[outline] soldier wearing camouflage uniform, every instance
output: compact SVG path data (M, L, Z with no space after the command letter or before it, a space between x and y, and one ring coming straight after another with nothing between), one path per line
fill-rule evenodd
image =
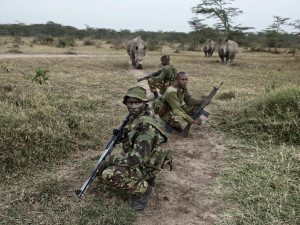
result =
M186 87L188 82L188 75L184 72L179 72L175 78L175 84L169 87L166 91L162 97L162 101L156 100L154 103L154 111L159 114L160 118L177 131L180 132L182 131L182 126L184 122L201 125L202 123L200 118L195 120L190 117L196 112L196 111L201 104L205 99L205 97L197 98L193 98ZM166 125L166 132L172 132L170 131ZM208 105L210 102L208 100ZM182 103L185 102L185 104Z
M132 204L132 208L136 210L143 210L147 205L148 200L154 194L154 189L149 183L161 169L171 162L171 151L163 147L166 143L168 138L160 128L155 118L155 115L152 115L147 104L146 91L144 88L137 86L129 89L125 97L123 102L127 107L130 115L128 124L124 128L121 141L123 150L120 154L107 156L98 168L99 175L101 174L100 179L112 186L123 189L128 193L132 194L134 198Z
M163 65L162 71L159 75L154 77L152 76L151 75L149 79L148 77L148 84L151 92L153 92L154 96L153 100L158 98L157 87L160 91L158 92L163 95L167 88L172 85L175 81L175 75L177 74L177 70L175 66L170 64L169 62L170 60L170 56L166 55L165 55L161 57L161 61L162 67Z

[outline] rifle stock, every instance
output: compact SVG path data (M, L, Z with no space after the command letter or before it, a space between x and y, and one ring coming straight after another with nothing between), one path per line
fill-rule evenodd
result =
M183 130L181 134L182 136L186 138L188 135L191 125L192 124L187 124L187 125Z
M222 81L218 87L214 87L214 89L209 95L203 102L199 107L192 117L194 120L199 118L202 114L203 115L207 117L209 116L209 114L208 112L204 110L204 108L207 104L207 102L211 100L218 90L223 83ZM186 125L186 126L181 133L182 137L186 137L185 138L188 136L191 125L190 123Z
M77 196L81 199L84 195L90 185L93 181L97 175L97 170L100 164L105 158L105 157L111 153L115 146L118 142L119 141L121 136L122 136L123 129L127 123L129 118L129 114L125 119L121 125L119 129L114 129L112 138L110 140L105 149L103 153L94 167L90 175L84 183L81 189L76 189L75 192Z

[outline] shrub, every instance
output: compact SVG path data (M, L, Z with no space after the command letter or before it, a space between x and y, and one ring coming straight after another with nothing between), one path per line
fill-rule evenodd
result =
M66 38L62 38L58 39L58 40L56 44L57 47L62 48L69 46L73 46L71 47L75 46L75 39L71 37L64 37Z
M115 50L124 49L126 48L124 43L123 40L119 39L116 39L111 42L111 47L109 48L114 48Z
M87 39L86 41L85 39L83 44L87 46L95 45L95 42L91 40Z
M300 87L285 87L268 93L263 97L247 103L237 103L237 105L225 110L219 118L221 122L220 124L220 128L226 129L237 135L248 138L254 138L263 141L269 141L275 143L285 142L291 144L300 144L300 132L299 128L300 120Z
M23 72L25 71L19 71L23 74L24 78L24 79L31 80L33 82L39 83L41 85L50 79L49 78L48 74L49 70L41 67L36 67L35 69L35 73L34 75L27 73Z
M36 44L47 45L52 45L54 42L54 38L50 36L40 36L36 38L32 41L32 44Z

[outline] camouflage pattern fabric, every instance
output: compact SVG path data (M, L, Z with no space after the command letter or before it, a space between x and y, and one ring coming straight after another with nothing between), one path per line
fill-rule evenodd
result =
M148 184L143 177L143 175L141 171L138 167L134 167L114 166L109 166L103 171L102 175L102 179L107 183L112 186L125 190L127 193L132 194L136 196L140 196L141 194L145 193L147 188Z
M153 177L163 168L170 157L169 149L160 147L166 144L168 138L160 128L154 115L151 114L148 105L145 111L136 116L130 116L128 124L125 127L123 133L123 137L121 141L123 150L119 155L111 155L105 158L106 168L102 174L102 179L107 183L113 186L123 189L129 193L138 196L142 195L146 190L149 184L145 181Z
M148 79L148 84L151 92L156 92L157 87L159 90L159 92L162 96L165 93L166 89L174 83L174 81L169 81L161 82L155 81L151 78Z

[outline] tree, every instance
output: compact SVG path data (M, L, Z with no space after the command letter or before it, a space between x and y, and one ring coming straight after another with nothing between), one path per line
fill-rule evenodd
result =
M293 28L297 31L291 33L292 37L291 39L292 41L292 54L294 57L296 50L297 47L300 43L300 20L296 20L296 21L293 22L295 23L291 23L288 25L295 27Z
M192 8L192 12L196 14L201 14L207 17L208 18L215 18L219 20L220 21L213 26L215 26L217 30L224 32L225 39L226 38L228 38L228 33L229 35L230 30L243 30L252 29L252 27L240 27L240 24L236 26L233 26L232 18L237 16L243 13L244 12L238 9L239 8L226 7L226 5L230 4L235 0L202 0L202 3L197 5L197 6Z
M273 31L275 35L275 42L274 46L275 50L275 53L277 53L278 39L279 41L280 32L284 32L283 31L281 28L282 25L286 25L287 23L285 22L291 18L283 18L279 16L272 16L276 19L275 20L272 25L270 25L267 29L267 30Z
M217 40L220 35L217 31L213 29L208 27L207 25L202 23L203 20L204 22L204 19L200 19L196 17L194 17L189 21L188 22L194 31L189 33L189 36L192 42L192 45L195 46L195 49L198 50L200 46L199 47L199 42L202 45L205 40L209 38L210 39Z
M204 29L208 26L204 24L201 22L205 20L204 19L200 19L196 17L193 17L192 20L188 21L188 23L192 28L193 30L197 32L202 30L203 29Z

